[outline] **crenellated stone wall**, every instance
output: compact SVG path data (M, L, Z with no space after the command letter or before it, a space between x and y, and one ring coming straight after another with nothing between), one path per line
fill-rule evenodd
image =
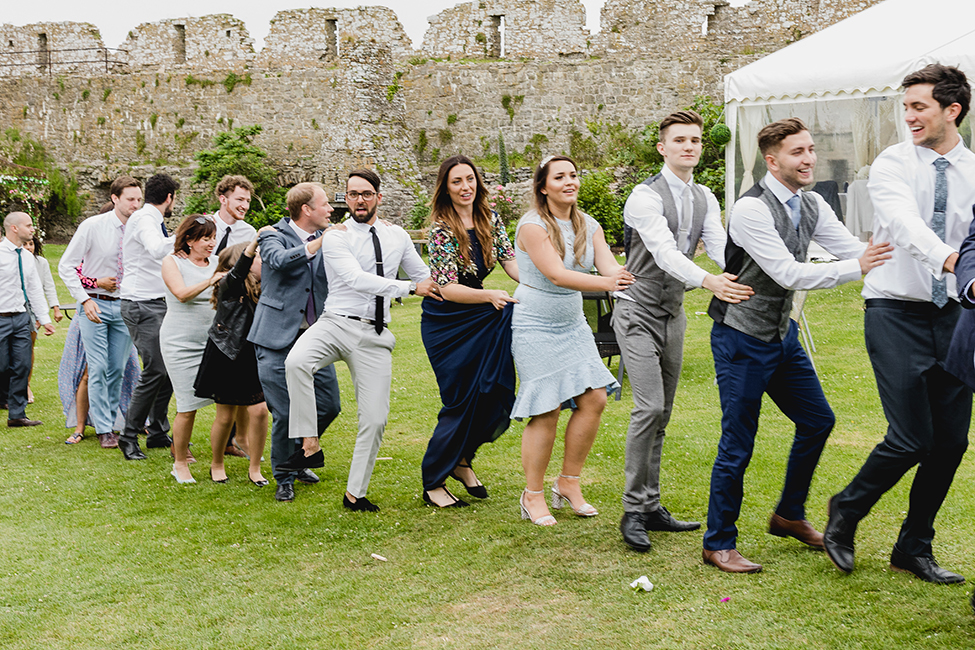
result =
M271 27L263 49L255 61L258 66L266 68L301 68L335 64L345 48L355 41L368 40L383 44L395 60L404 60L415 54L412 44L394 12L386 7L367 7L362 6L352 9L324 9L314 8L279 11L271 22Z
M423 55L439 58L506 58L585 55L589 52L588 32L585 28L585 10L580 0L482 0L456 5L430 18L430 25L424 37Z
M589 130L613 125L639 129L703 95L722 99L723 75L880 0L756 0L736 9L723 0L608 0L602 11L602 32L592 37L584 27L585 13L579 0L478 0L450 8L432 18L421 51L415 51L393 11L379 7L286 10L277 13L263 49L256 53L244 23L227 14L144 23L131 31L121 52L106 50L97 29L89 23L45 23L22 26L0 25L0 123L40 139L65 167L73 168L94 202L105 199L109 182L120 173L147 175L160 168L187 180L192 174L194 154L231 126L259 124L264 128L256 143L266 149L283 185L309 180L321 181L332 191L341 190L347 172L358 165L376 168L383 177L386 215L404 219L430 181L423 173L454 152L475 156L494 149L501 129L509 151L569 152L571 138L587 137ZM68 63L61 50L84 48L101 59L86 63Z
M239 70L254 57L253 42L243 22L229 14L214 14L196 18L179 18L141 24L129 32L126 41L119 47L128 54L129 67L131 71L146 69L163 69L182 66L202 71L221 70Z

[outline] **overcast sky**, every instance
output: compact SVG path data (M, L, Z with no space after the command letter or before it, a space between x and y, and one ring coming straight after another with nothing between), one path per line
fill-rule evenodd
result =
M101 32L104 44L109 47L117 47L122 44L128 31L139 24L168 18L193 17L217 13L229 13L244 21L257 50L261 48L272 18L279 10L313 7L353 7L361 5L388 6L394 10L416 47L420 47L427 24L426 18L435 15L444 9L460 3L455 0L362 0L356 1L328 0L321 2L306 0L271 2L264 0L170 0L166 2L146 4L113 0L90 2L75 0L37 0L31 1L0 0L3 8L0 12L0 22L21 25L37 22L55 22L68 21L93 23ZM599 30L599 11L605 0L581 0L587 11L587 26L593 34Z

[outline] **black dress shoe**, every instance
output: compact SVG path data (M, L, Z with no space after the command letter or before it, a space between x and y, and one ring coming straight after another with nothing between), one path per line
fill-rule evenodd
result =
M146 455L142 451L136 439L135 441L120 437L117 444L123 455L126 460L142 460L146 459Z
M440 508L469 507L469 503L458 498L448 491L443 483L442 484L432 489L442 488L448 497L450 497L453 501L446 505L441 505L435 502L430 496L428 491L424 490L422 495L423 501L429 505ZM355 503L358 504L359 500Z
M656 511L642 514L647 531L684 532L700 529L700 522L692 521L684 521L676 520L664 506L660 505Z
M469 486L452 470L449 474L450 477L462 483L469 495L476 497L474 498L484 499L488 498L488 493L485 487L481 484L477 484ZM474 473L470 464L458 464L458 467L469 469Z
M305 484L316 484L320 482L320 478L313 472L309 469L305 468L297 472L296 479L298 481Z
M13 428L16 427L25 427L38 426L44 424L40 421L32 420L25 417L21 418L9 419L7 421L7 427Z
M834 497L830 499L828 506L829 519L823 534L823 544L828 557L837 568L848 574L854 570L854 539L857 523L844 518L832 504Z
M636 512L624 512L620 525L620 529L624 542L635 551L645 552L651 549L651 543L646 532L646 527L644 519L644 513Z
M303 469L320 468L324 466L324 454L322 449L310 456L305 456L303 449L299 448L283 463L279 464L275 469L286 471L298 471Z
M171 447L172 443L171 437L164 433L156 435L147 436L146 445L147 448L158 448Z
M379 506L372 503L364 496L357 498L355 502L350 501L347 496L343 496L343 506L353 511L377 512L380 510Z
M891 555L891 566L893 570L912 574L925 581L938 584L955 584L964 582L965 578L958 574L945 570L939 566L933 556L929 554L914 556L905 554L899 551L895 545Z
M277 486L274 498L278 501L283 502L288 502L293 501L295 496L293 484L279 484Z

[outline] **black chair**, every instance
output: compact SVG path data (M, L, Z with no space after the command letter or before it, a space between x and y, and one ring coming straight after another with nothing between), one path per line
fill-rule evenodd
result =
M591 327L600 358L607 359L607 365L611 366L613 356L620 356L617 380L620 386L616 391L616 402L621 399L622 385L625 369L616 335L611 325L611 321L615 300L610 292L582 292L584 314Z

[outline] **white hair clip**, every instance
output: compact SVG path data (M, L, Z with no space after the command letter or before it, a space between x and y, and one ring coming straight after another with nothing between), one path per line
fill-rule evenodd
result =
M540 168L544 167L550 162L551 162L554 157L554 155L550 155L542 159L542 160L539 164Z

